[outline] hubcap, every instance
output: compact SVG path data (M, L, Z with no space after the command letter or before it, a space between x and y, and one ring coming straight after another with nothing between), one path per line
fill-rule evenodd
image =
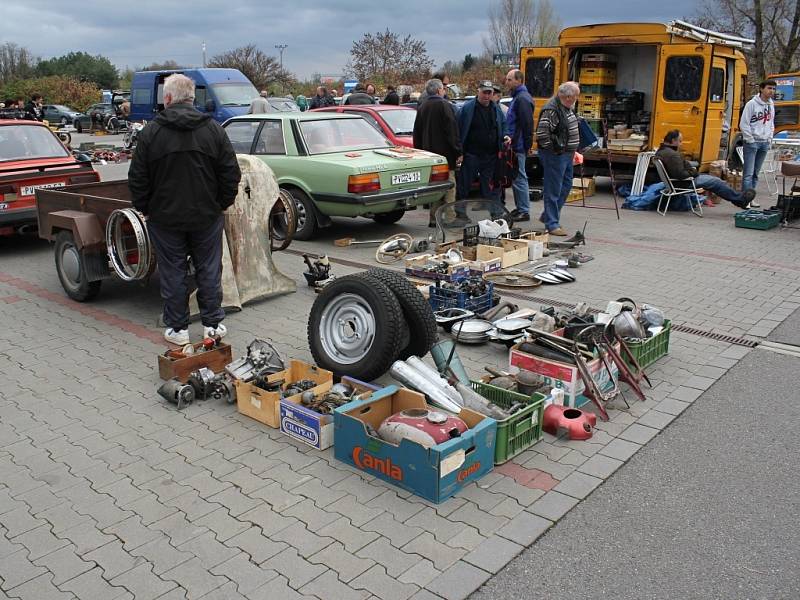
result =
M61 266L63 275L73 287L77 287L80 283L80 271L81 273L80 257L79 253L75 247L70 245L63 248L61 258Z
M342 364L353 364L358 362L366 356L374 342L376 325L374 315L368 303L360 296L350 293L346 293L335 298L326 306L322 313L319 329L320 339L326 354Z
M296 231L301 231L305 226L307 215L305 207L303 203L295 199L295 205L297 209L297 222Z

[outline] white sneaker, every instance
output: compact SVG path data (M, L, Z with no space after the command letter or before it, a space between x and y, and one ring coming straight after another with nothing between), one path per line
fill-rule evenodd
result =
M216 328L208 326L204 326L204 338L213 338L217 336L223 338L227 333L227 329L224 324L219 323Z
M175 330L172 328L167 328L164 333L164 338L169 342L181 346L183 346L190 343L190 341L188 329Z
M758 202L752 201L748 204L747 208L749 209L753 208L754 209L760 208L761 206Z

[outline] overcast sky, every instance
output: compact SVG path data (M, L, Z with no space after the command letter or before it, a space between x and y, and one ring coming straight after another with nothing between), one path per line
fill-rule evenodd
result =
M487 3L470 0L267 0L215 0L114 2L90 0L73 2L32 0L8 0L3 2L0 42L10 41L26 47L34 54L44 58L59 56L71 51L83 51L106 56L120 68L140 66L171 59L187 66L202 64L202 41L207 43L207 57L249 43L255 43L263 50L278 57L275 44L288 44L283 57L285 67L302 78L309 77L312 73L341 74L353 42L365 33L388 29L402 35L409 34L426 42L429 53L439 67L447 60L461 60L466 53L480 54L482 50L482 37L487 28ZM554 0L555 7L565 25L574 25L619 21L663 22L693 14L697 0L646 1L636 0L593 2L585 0Z

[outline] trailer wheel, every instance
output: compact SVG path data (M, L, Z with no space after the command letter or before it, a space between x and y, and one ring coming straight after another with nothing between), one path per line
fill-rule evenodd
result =
M61 231L56 235L55 248L55 263L58 276L64 290L70 298L79 302L83 302L91 300L99 294L102 281L88 281L85 265L81 251L77 248L72 233L67 231Z

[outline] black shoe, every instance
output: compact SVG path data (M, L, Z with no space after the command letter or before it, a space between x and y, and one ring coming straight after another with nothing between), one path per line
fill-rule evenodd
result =
M743 191L742 196L744 203L748 204L749 203L755 198L756 194L756 193L755 189L748 189L748 190Z
M526 222L530 221L530 217L528 213L516 213L518 214L512 216L513 221L516 222Z
M437 225L436 221L429 221L428 227L431 228L436 228L437 226Z

